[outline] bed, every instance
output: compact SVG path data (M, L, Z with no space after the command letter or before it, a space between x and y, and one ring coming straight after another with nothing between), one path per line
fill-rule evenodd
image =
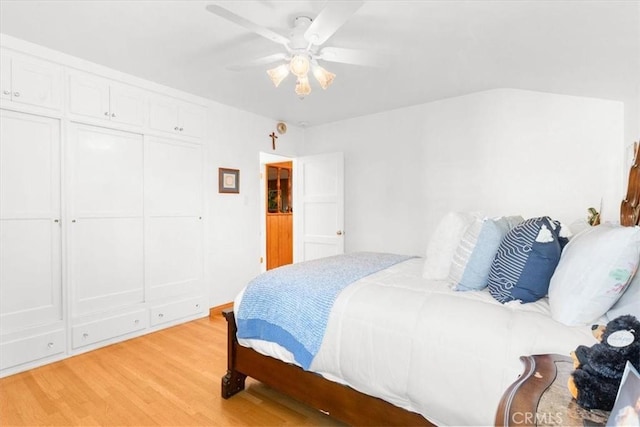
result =
M299 338L312 353L290 344L291 338L315 329L305 324L298 332L283 328L268 332L263 323L253 323L254 300L271 301L264 310L274 319L290 316L277 311L289 305L293 296L254 295L254 286L247 286L234 300L234 309L223 312L228 322L228 371L222 379L222 397L228 398L241 391L248 376L351 425L492 425L501 397L522 371L520 356L546 353L567 354L581 344L595 344L590 323L575 318L575 310L568 314L557 306L565 290L558 284L570 279L572 266L567 259L578 257L587 240L597 238L599 233L619 233L630 248L624 261L626 276L614 284L617 295L597 296L598 304L608 299L606 309L599 308L597 320L604 321L632 286L640 287L640 280L634 274L638 267L640 232L637 227L640 208L640 178L637 155L631 170L627 195L621 206L621 226L593 227L569 241L550 279L549 295L527 303L516 300L499 302L495 293L487 288L462 292L448 280L425 277L426 259L413 257L396 257L392 254L346 254L350 261L368 263L371 258L384 258L383 267L367 272L338 289L333 299L313 304L289 320L292 325L300 325L309 311L328 304L319 344L313 347L314 337ZM555 233L559 245L563 238L552 222L544 222L542 231ZM318 277L334 276L319 269ZM341 270L341 264L332 264L332 271ZM597 276L598 271L592 270L589 276ZM504 239L497 252L502 251Z

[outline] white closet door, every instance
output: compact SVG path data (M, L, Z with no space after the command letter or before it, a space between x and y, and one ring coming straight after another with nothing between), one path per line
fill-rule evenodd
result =
M71 268L70 275L74 316L142 302L144 298L143 223L143 140L141 135L127 133L91 126L71 124L69 135L69 148L71 176L70 196L71 202Z
M145 241L145 251L146 265L145 274L150 300L166 297L196 293L202 283L203 270L202 189L202 148L200 144L158 138L148 137L145 143L145 211L146 220Z
M3 333L62 320L61 297L61 242L60 217L60 126L59 120L1 110L0 143L0 329Z

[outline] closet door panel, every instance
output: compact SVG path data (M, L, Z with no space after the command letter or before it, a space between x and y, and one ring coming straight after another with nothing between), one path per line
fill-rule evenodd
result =
M74 125L70 128L71 184L71 274L73 313L76 316L142 302L144 297L143 215L143 143L141 135L115 131L92 126Z
M1 123L0 130L0 332L4 333L59 321L62 317L61 245L60 216L60 159L59 120L2 110L0 114Z
M202 281L203 270L202 197L202 147L198 144L158 138L147 138L145 145L145 216L146 220L145 243L145 276L150 299L197 293Z
M60 199L59 154L60 150L59 135L59 121L32 115L11 112L2 110L1 115L1 130L2 143L0 155L0 212L3 217L29 217L38 218L55 216L59 219Z
M3 222L0 232L1 269L0 274L0 293L1 331L5 332L50 323L62 319L61 304L61 283L59 231L53 228L49 220L31 220L15 220Z
M75 217L94 216L141 216L143 208L142 190L143 186L143 148L141 135L115 131L96 127L77 125L72 137L74 145L73 150L73 204Z
M151 137L147 139L146 150L147 173L145 186L145 208L150 215L189 215L193 216L201 212L202 200L202 147L198 144Z
M202 269L202 232L201 221L196 217L156 217L150 218L147 228L146 250L147 262L147 280L152 298L166 297L194 292L201 279Z
M76 306L75 314L81 315L96 311L114 308L143 301L143 227L141 218L86 218L78 221L73 227L74 267L73 275Z

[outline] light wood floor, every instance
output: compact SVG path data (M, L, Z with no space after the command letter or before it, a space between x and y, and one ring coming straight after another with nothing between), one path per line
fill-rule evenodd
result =
M76 425L131 426L228 426L232 425L269 426L335 426L341 424L323 414L296 402L251 379L247 379L247 389L226 401L220 397L220 380L226 371L226 321L220 315L195 321L107 347L22 373L0 379L0 426Z

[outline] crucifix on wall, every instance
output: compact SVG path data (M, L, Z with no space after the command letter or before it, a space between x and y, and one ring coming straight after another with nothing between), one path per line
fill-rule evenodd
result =
M272 140L272 149L275 150L276 148L275 142L278 137L275 133L276 132L272 132L269 136Z

